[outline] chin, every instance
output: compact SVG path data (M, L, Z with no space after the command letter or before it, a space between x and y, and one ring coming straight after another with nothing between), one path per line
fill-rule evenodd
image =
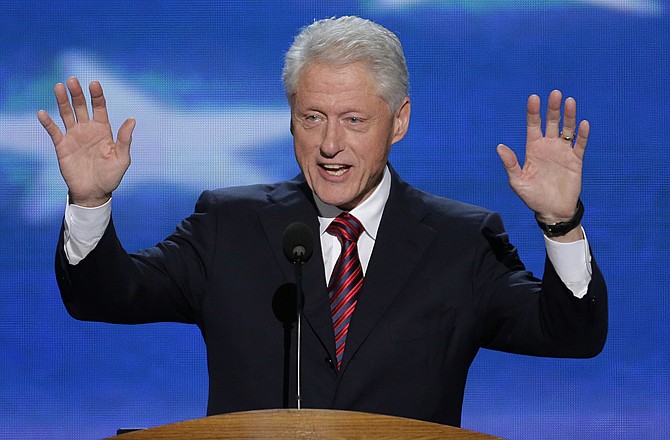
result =
M323 202L329 205L334 206L341 207L344 205L349 205L352 201L340 198L329 197L323 198L320 197Z
M329 205L334 206L340 207L342 210L344 206L347 206L347 210L352 209L349 206L353 203L353 198L343 197L342 194L332 194L332 192L328 192L324 194L323 192L316 192L316 193L320 200Z

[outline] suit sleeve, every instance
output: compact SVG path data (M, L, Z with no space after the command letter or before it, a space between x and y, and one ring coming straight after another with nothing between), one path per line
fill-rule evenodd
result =
M568 287L564 285L548 258L545 259L545 270L541 281L528 272L519 258L516 248L510 243L499 216L492 212L484 220L480 229L479 256L475 276L476 289L480 294L481 347L497 350L536 356L588 358L598 355L604 347L608 325L606 284L596 262L592 260L592 279L583 298L576 298Z
M63 250L63 236L62 229L57 247L55 266L57 281L65 307L70 315L79 320L97 321L129 324L167 321L199 324L200 306L213 252L213 244L216 238L216 217L213 212L214 200L210 192L204 192L198 201L194 213L180 224L172 235L154 247L129 255L123 248L116 234L113 221L111 221L96 248L77 265L70 265Z

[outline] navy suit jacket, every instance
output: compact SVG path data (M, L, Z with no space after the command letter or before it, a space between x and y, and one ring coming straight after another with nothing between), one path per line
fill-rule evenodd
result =
M565 287L548 261L542 281L533 277L523 265L505 233L499 215L484 209L424 193L404 182L392 171L392 187L349 331L341 371L334 370L335 347L319 239L317 213L312 194L302 175L292 181L203 192L194 211L169 238L154 247L130 256L122 249L111 222L98 246L76 266L69 265L59 242L56 263L57 278L66 310L77 319L122 323L173 321L198 324L206 344L210 380L208 414L281 407L286 403L285 330L276 315L281 296L294 290L294 268L282 252L282 234L289 223L303 221L314 231L315 254L304 266L304 319L302 329L302 406L306 408L334 408L395 415L459 426L467 370L480 347L538 356L591 357L601 352L607 333L606 286L595 263L587 297L578 299ZM293 372L287 389L296 390ZM289 369L294 372L295 355L291 353Z

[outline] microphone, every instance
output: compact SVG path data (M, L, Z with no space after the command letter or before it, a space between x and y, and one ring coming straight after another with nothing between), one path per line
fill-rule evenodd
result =
M285 230L283 236L283 251L288 260L293 263L295 268L296 290L297 332L297 393L296 397L297 405L297 409L301 409L301 390L300 386L301 376L301 317L303 306L302 279L302 266L311 256L313 252L313 241L311 229L304 223L299 222L293 222Z
M293 222L285 230L283 236L283 250L286 257L293 263L301 262L302 263L308 261L312 254L313 250L313 240L311 231L305 223L299 222Z

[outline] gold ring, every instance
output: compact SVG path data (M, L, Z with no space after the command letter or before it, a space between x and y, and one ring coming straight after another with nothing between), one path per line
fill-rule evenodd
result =
M572 135L568 136L565 136L562 131L560 134L560 136L563 140L568 141L570 142L574 140L575 136L574 137L574 132Z

